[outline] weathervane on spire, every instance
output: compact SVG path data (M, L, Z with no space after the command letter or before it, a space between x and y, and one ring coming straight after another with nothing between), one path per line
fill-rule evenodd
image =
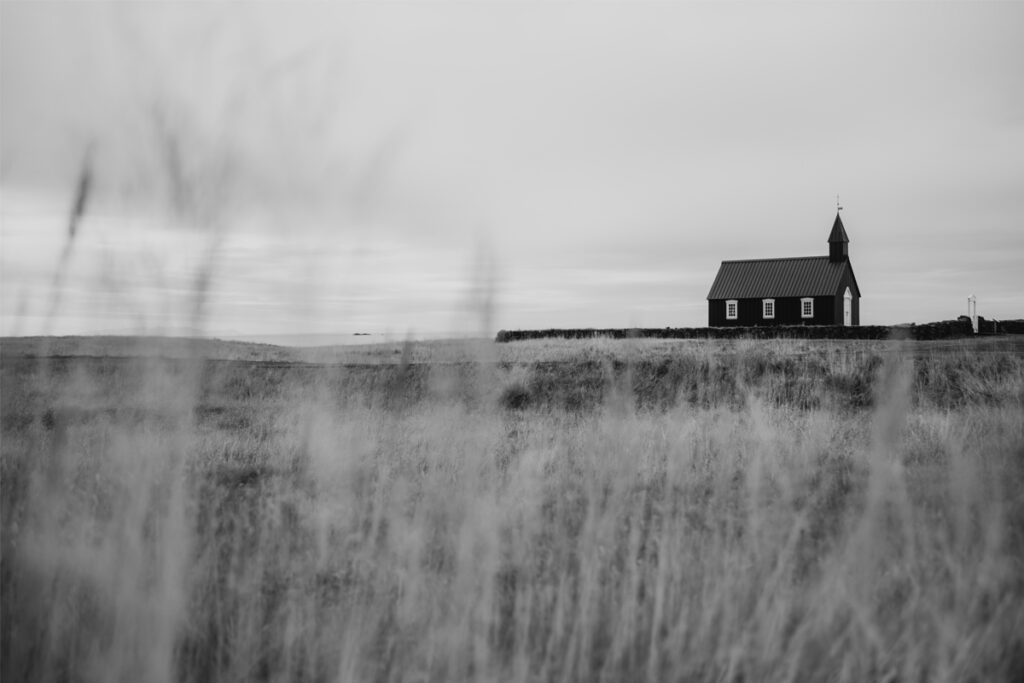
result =
M839 194L836 195L837 213L841 211L843 207L840 205Z

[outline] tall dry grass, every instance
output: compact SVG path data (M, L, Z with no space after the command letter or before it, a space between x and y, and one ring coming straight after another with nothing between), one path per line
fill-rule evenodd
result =
M82 362L2 358L2 672L4 680L378 680L382 681L755 680L1019 680L1024 664L1024 365L1016 354L914 356L918 347L772 343L679 346L652 360L641 347L581 346L581 358L531 364L536 347L514 347L515 358L483 365L287 368L148 359Z

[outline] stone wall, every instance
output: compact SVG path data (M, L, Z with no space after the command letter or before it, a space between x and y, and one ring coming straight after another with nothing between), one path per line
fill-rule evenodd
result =
M725 327L634 329L591 329L503 330L497 333L496 342L507 342L546 338L578 339L597 338L727 339L746 338L763 339L782 338L805 339L850 339L869 340L892 339L914 339L923 340L960 338L974 335L969 321L953 320L918 325L914 324L894 326L818 326ZM1024 321L999 322L999 333L1011 333L1013 329L1024 331ZM1010 323L1018 323L1015 328Z

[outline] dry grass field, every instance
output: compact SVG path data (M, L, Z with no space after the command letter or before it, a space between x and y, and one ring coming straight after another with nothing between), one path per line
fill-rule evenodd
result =
M1024 351L1008 338L951 342L701 341L460 342L312 349L166 340L4 339L0 369L2 536L0 675L7 681L1020 681L1024 675Z

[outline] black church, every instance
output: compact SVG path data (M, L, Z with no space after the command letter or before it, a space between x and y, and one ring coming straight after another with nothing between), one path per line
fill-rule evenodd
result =
M708 324L712 327L791 325L859 325L859 305L860 293L848 254L849 239L838 212L828 240L829 256L723 261L708 295Z

